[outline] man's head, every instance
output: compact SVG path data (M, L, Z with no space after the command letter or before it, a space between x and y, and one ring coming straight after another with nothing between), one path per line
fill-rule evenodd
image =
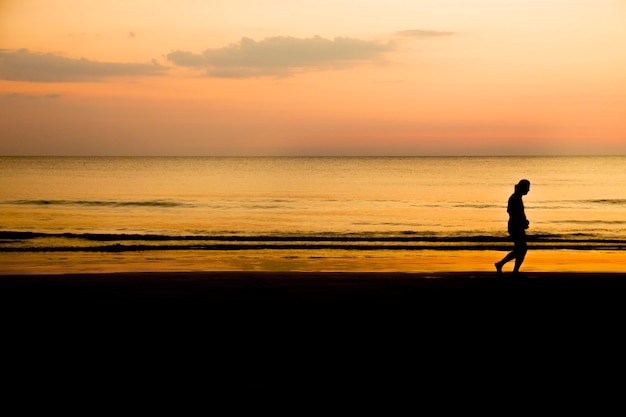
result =
M522 195L526 195L529 191L530 187L530 183L527 179L523 179L519 181L519 182L515 187L515 192Z

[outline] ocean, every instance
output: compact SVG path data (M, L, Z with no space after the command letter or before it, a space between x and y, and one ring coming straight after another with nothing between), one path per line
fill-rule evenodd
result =
M506 203L516 183L524 177L531 182L530 192L524 199L529 226L529 252L523 270L616 271L626 270L626 156L553 157L65 157L0 157L0 273L148 271L159 270L211 270L392 271L489 270L511 247L506 231Z

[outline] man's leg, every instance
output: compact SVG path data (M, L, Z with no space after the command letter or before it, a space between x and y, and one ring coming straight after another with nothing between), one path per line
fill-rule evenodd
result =
M502 273L502 267L508 262L514 259L516 259L516 254L515 250L514 250L510 252L500 261L495 263L495 268L496 266L497 273Z
M527 251L527 246L526 242L525 238L517 238L515 241L515 248L513 252L515 253L514 258L515 256L515 263L513 273L518 273L521 266L525 258Z

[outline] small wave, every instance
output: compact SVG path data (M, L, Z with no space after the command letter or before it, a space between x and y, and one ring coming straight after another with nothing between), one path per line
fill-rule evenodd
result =
M614 199L595 199L573 200L551 201L547 201L540 204L535 208L548 209L565 209L582 205L602 205L617 206L626 205L626 199L612 198Z
M456 208L471 209L500 209L504 207L501 205L490 204L472 203L459 203L452 206Z
M596 204L617 205L626 205L626 199L592 199L590 200L586 200L586 202Z
M180 202L165 200L130 201L108 201L86 200L47 200L41 199L39 200L20 200L9 202L9 204L39 206L75 206L98 207L160 207L169 208L190 206L189 204Z
M56 246L0 247L0 253L77 252L137 252L160 251L238 251L261 250L319 250L371 252L376 251L446 251L450 252L461 251L507 251L511 249L511 245L505 244L453 244L449 245L403 244L389 245L371 244L356 245L352 244L314 243L309 244L297 243L257 243L251 244L216 244L172 245L125 244L117 243L109 245L87 246ZM622 243L579 243L540 244L528 247L532 250L583 250L626 251L626 246Z
M585 225L602 224L615 225L626 224L626 220L603 220L599 219L585 220L572 219L570 220L554 220L549 223L562 224L578 224Z

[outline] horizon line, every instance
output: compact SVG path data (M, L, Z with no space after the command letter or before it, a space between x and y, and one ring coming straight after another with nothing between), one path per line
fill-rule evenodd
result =
M265 155L251 154L247 155L243 154L235 154L213 155L208 154L198 155L182 155L160 154L149 155L115 154L87 154L83 155L71 154L6 154L0 155L3 158L11 158L9 157L24 158L31 157L36 158L53 157L64 158L174 158L425 158L429 157L438 158L442 158L489 157L626 157L626 153L607 154L557 153L552 154L547 153L543 154L410 154L406 155L396 154L315 154L311 155L301 154L269 154Z

